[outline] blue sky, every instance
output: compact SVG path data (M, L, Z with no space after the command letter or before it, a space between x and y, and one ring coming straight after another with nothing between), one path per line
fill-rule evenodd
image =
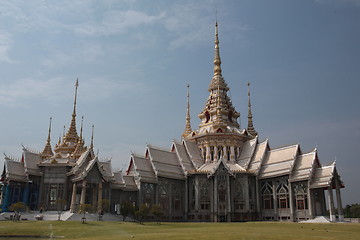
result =
M21 157L21 145L41 151L46 141L49 118L53 116L52 141L53 145L62 133L64 125L69 126L72 110L75 80L79 77L78 106L78 130L80 126L80 118L84 115L84 135L88 144L90 140L91 124L95 124L95 145L101 159L111 158L115 170L126 166L130 158L130 151L144 153L146 143L170 149L172 139L179 139L185 126L186 97L186 85L190 83L192 128L197 128L199 123L197 115L203 108L208 94L207 89L212 76L214 48L214 24L217 12L223 75L231 90L231 98L236 108L241 114L240 125L246 128L247 98L247 81L251 82L254 123L261 139L269 138L271 148L300 142L303 153L317 147L322 164L328 164L337 159L337 166L346 186L343 192L344 204L360 202L360 192L358 187L360 164L358 145L360 141L360 0L257 1L250 0L148 1L133 0L113 1L14 1L0 1L0 150L15 157Z

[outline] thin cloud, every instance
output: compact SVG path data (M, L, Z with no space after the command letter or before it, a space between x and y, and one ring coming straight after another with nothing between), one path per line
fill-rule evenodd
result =
M9 51L11 50L13 41L10 33L0 31L0 62L12 63L16 63L16 61L12 60L9 56Z
M124 11L112 10L104 13L102 19L99 23L91 21L82 23L74 26L74 30L76 33L88 35L112 35L123 34L127 32L131 28L138 27L144 25L151 24L164 17L163 12L158 15L149 15L145 13L137 11L132 10Z

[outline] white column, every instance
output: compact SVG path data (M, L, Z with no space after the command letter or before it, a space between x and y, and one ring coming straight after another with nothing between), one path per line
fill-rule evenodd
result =
M84 204L85 202L86 187L86 180L84 179L82 183L82 187L80 200L80 204Z
M225 145L223 148L223 156L224 160L226 160L227 162L228 158L227 149Z
M328 194L329 206L330 220L331 222L335 222L336 220L335 210L334 203L332 188L331 183L330 186L328 188Z
M72 193L71 202L70 208L70 212L74 213L76 210L75 211L76 203L76 192L77 188L76 183L73 183Z
M195 176L195 211L197 212L199 209L199 181L198 176Z
M337 203L339 219L339 222L344 222L344 217L343 212L342 201L341 197L340 186L338 177L337 175L335 180L336 186L336 191Z
M230 222L231 220L231 210L232 212L231 206L231 202L230 187L230 176L228 175L226 176L227 182L227 209L226 207L227 211L227 221Z
M214 181L214 186L213 190L214 196L213 194L214 200L214 222L217 222L218 221L217 216L218 218L217 214L218 210L218 201L217 194L218 196L217 185L217 177L215 174Z
M98 185L98 198L97 196L98 200L97 198L98 202L98 206L97 209L98 207L97 211L100 212L105 209L102 209L102 191L103 187L101 181Z
M218 157L218 147L216 146L214 146L214 161L218 161L219 160Z
M255 181L256 179L256 203L257 207L256 205L257 212L261 215L261 211L260 198L260 190L259 185L259 181L256 177Z
M235 161L235 151L234 146L231 146L230 149L230 161L233 162Z
M210 162L211 160L210 146L208 144L206 147L206 162Z
M293 201L294 197L293 194L292 185L290 181L288 185L289 191L289 196L290 212L290 221L294 222L295 221L294 216L295 215L294 212L295 214L294 209L294 199Z
M244 186L245 190L244 188L245 200L245 209L246 211L250 211L250 204L249 189L249 182L248 175L245 176Z
M312 219L314 218L314 208L313 199L312 192L310 188L310 181L308 181L307 193L308 207L309 218Z
M277 198L276 185L274 181L273 182L273 200L274 216L274 220L278 220L278 211L277 202Z

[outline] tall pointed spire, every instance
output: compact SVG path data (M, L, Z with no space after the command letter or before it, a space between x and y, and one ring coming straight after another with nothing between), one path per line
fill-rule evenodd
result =
M240 126L237 121L240 115L235 109L228 95L229 88L222 75L221 62L219 48L218 22L216 20L215 27L215 42L214 67L214 73L208 90L210 94L208 99L202 112L198 115L201 120L200 126L200 132L218 132L233 131L240 128Z
M42 157L44 158L48 158L53 156L53 152L51 146L51 129L52 117L50 117L50 121L49 126L48 135L46 144L41 154Z
M215 29L215 39L214 44L215 42L215 54L213 64L214 62L214 76L222 76L221 63L219 48L218 30L218 24L216 20Z
M253 121L252 117L253 118L251 109L250 94L250 82L248 82L248 112L248 125L247 129L250 134L254 136L256 136L258 134L255 129L253 125Z
M186 120L186 124L184 132L182 135L183 138L185 138L192 132L190 118L190 95L189 90L190 86L188 83L187 88L187 107Z
M66 141L68 142L77 143L79 137L77 133L76 126L76 113L77 95L78 87L79 85L78 80L77 78L75 85L75 86L74 105L71 122L67 133L66 134Z

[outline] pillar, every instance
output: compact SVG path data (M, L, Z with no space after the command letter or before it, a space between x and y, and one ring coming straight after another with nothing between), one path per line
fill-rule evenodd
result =
M81 195L80 200L80 204L85 204L85 200L86 188L86 180L84 179L82 183Z
M11 187L9 183L7 183L5 189L5 196L4 201L2 207L2 211L4 212L8 211L8 208L10 204L10 197L11 191Z
M260 215L261 210L260 199L260 194L259 181L257 177L255 179L256 196L256 210Z
M344 221L344 217L342 203L340 188L339 180L338 175L335 180L336 186L336 191L337 203L339 219L339 222L343 222Z
M289 196L290 212L290 221L294 222L295 220L294 202L294 198L292 184L290 181L288 184L289 192Z
M234 146L231 146L230 149L230 161L233 162L235 161L235 151Z
M97 211L100 212L103 210L102 207L102 191L103 187L101 181L98 185L98 195L97 200L98 204Z
M195 176L195 211L198 212L199 208L199 181L198 176Z
M226 176L227 182L227 208L226 206L227 214L226 212L227 217L227 221L230 222L231 220L231 211L232 213L231 204L230 187L230 176L228 175Z
M188 188L188 180L186 177L185 182L185 192L184 196L185 194L184 198L185 198L184 205L185 219L183 220L187 221L188 211L188 195L189 197Z
M313 198L314 199L312 195L313 194L310 188L310 181L308 181L307 194L308 208L309 218L312 219L313 219L315 214L314 213L314 202Z
M336 220L335 211L333 195L331 183L330 186L328 188L328 196L329 206L330 220L331 222L335 222Z
M219 160L218 155L218 147L216 146L214 146L214 161L218 161Z
M274 181L273 182L273 200L274 216L274 220L278 220L278 213L277 200L277 196L276 185Z
M25 186L24 191L23 200L22 200L25 205L28 206L29 194L30 189L29 188L29 183L27 182Z
M245 209L247 212L250 211L250 204L249 189L249 180L248 175L243 176L245 177L244 186L245 190L244 188L245 200Z
M76 208L76 192L77 188L76 183L73 183L72 194L70 208L70 212L74 213L76 211L75 206Z
M213 193L214 203L214 222L217 222L218 220L217 211L218 213L218 202L217 193L218 195L217 186L217 177L215 174L214 180L213 191L214 195Z
M227 161L228 159L227 147L225 145L223 148L223 159Z
M206 160L205 158L206 162L210 162L211 160L210 146L208 144L206 147Z

